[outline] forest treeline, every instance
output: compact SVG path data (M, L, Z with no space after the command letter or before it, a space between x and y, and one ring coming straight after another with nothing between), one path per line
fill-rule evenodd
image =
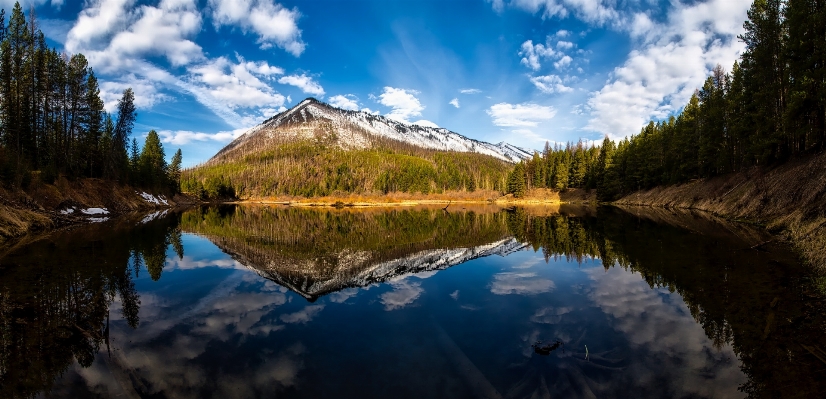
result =
M129 141L137 115L134 94L131 88L126 89L118 103L116 115L106 113L101 97L98 80L83 54L70 55L48 48L33 8L26 19L20 4L16 3L6 24L5 10L0 11L0 180L4 185L25 188L35 179L51 184L60 176L71 178L89 177L116 180L130 185L167 191L177 189L180 170L180 149L168 166L165 160L163 147L156 133L150 132L142 148L138 148L137 140Z
M588 148L581 144L550 148L517 166L509 176L508 191L519 196L529 187L565 188L570 187L596 188L600 200L612 200L633 191L744 170L749 167L776 164L826 148L826 17L826 2L812 0L757 0L751 5L741 38L747 49L727 73L719 64L698 91L693 95L680 114L645 126L638 135L616 142L606 138L599 147Z

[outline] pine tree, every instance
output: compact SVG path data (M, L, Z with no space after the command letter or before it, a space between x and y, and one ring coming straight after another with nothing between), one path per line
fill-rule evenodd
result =
M508 193L514 194L514 197L519 198L523 197L526 193L525 170L525 166L523 162L520 162L514 167L513 171L509 174L508 181Z
M181 175L182 153L180 148L175 153L168 167L167 172L168 178L173 192L180 192L181 188ZM470 182L473 183L474 182L471 178ZM475 189L475 184L473 185L474 189ZM472 191L469 187L469 191Z
M117 105L118 115L117 123L114 126L112 147L110 155L113 168L112 173L114 177L123 177L127 169L127 155L126 151L129 135L130 137L137 115L136 108L134 104L134 94L131 88L127 88L124 92Z
M131 144L131 148L129 160L129 169L130 183L135 185L139 185L143 184L143 183L140 165L140 154L137 139L133 137Z
M147 135L139 160L141 180L145 186L155 189L164 189L168 186L167 175L167 165L165 159L165 153L157 133L153 129Z

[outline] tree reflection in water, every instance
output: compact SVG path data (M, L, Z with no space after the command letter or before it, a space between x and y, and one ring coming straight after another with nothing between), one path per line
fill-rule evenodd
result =
M461 261L487 255L484 245L517 239L505 252L527 246L542 253L546 261L559 257L573 260L600 259L606 271L634 271L652 288L664 288L680 294L693 318L716 347L731 345L749 381L739 388L751 397L813 397L825 388L819 371L826 367L812 352L826 348L822 296L812 283L813 276L782 248L769 246L767 253L749 248L765 239L760 231L716 221L700 215L651 210L636 214L613 208L586 209L563 207L560 214L539 214L534 210L519 208L504 212L421 209L381 211L274 209L247 207L197 208L134 227L134 222L90 227L49 237L10 252L0 262L0 397L30 397L50 390L52 382L75 360L86 368L108 341L109 308L118 305L127 324L137 329L140 300L132 279L146 269L153 280L161 280L168 247L182 259L181 230L205 236L239 262L312 301L339 290L370 285L417 271L443 269L457 263L441 263L435 252ZM612 380L622 379L630 361L622 349L588 353L587 361L582 346L587 327L555 314L553 337L560 337L565 345L546 356L534 355L506 371L515 378L501 391L505 397L546 397L553 394L582 398L606 393ZM464 248L478 248L472 251L450 251ZM385 271L380 265L399 268ZM537 339L525 340L526 348Z
M138 328L140 299L133 281L144 265L155 280L159 279L165 263L167 245L175 242L183 255L177 217L149 221L136 227L135 220L128 219L117 225L106 224L87 227L72 231L54 234L13 250L0 260L0 398L32 397L41 392L49 392L55 378L63 373L75 360L83 367L90 366L102 345L109 347L109 309L116 302L120 305L123 319L133 328Z

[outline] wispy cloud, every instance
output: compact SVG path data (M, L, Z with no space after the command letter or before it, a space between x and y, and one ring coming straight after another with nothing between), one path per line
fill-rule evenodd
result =
M346 94L344 95L339 95L333 96L329 98L329 102L332 106L346 110L357 111L359 110L358 98L351 94Z
M160 137L162 142L178 145L183 145L198 141L210 141L222 143L227 143L239 137L250 128L241 128L230 131L222 131L215 133L207 133L181 130L175 131L165 130L157 131Z
M540 122L552 119L556 114L556 110L550 106L543 106L531 103L517 104L499 103L492 106L486 111L492 118L494 125L510 127L521 126L530 127L537 126Z
M311 77L304 74L299 75L290 75L282 77L277 81L280 83L290 85L297 87L305 93L317 96L323 96L325 92L322 86Z
M549 75L545 76L538 76L530 77L530 81L541 91L548 94L557 93L573 92L572 88L564 85L562 78L557 75Z

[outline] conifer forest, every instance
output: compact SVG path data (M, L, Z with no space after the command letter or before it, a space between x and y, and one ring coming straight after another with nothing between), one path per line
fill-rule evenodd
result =
M7 17L5 10L0 11L0 179L5 185L25 188L35 179L50 184L61 176L68 178L102 178L134 186L166 191L177 190L177 180L180 173L181 158L180 149L167 165L163 146L154 130L147 135L143 146L139 149L137 139L130 140L137 115L134 93L130 87L124 90L113 115L105 110L97 77L83 54L69 54L47 47L46 40L33 10L26 16L18 2Z

